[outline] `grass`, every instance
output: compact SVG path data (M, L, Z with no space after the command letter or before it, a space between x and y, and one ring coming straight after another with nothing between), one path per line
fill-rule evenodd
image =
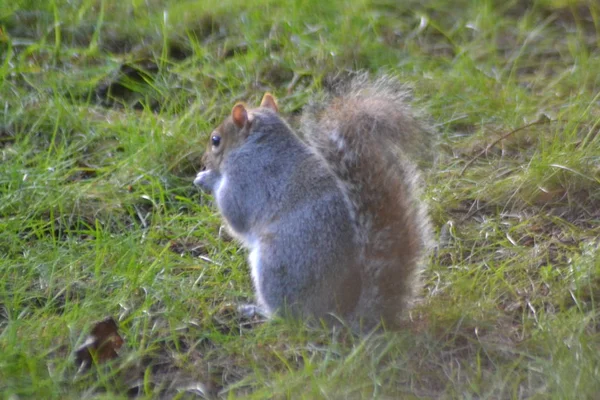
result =
M469 0L292 2L224 0L220 2L136 0L122 2L94 0L60 1L0 0L0 388L3 398L212 398L386 398L547 399L595 398L600 390L600 249L600 6L584 0L474 1ZM263 324L241 321L232 311L237 303L251 301L252 291L244 255L236 244L219 235L220 221L210 200L191 186L209 132L239 99L257 103L265 90L274 91L286 115L295 115L312 96L325 89L339 72L359 69L396 74L414 88L414 103L429 115L440 136L437 165L427 172L427 197L440 245L427 264L421 300L404 331L360 337L278 320ZM72 357L94 322L107 316L117 319L125 343L119 359L78 372Z

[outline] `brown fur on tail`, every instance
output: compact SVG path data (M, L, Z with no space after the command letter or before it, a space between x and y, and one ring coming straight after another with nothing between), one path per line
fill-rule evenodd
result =
M323 156L327 163L340 180L351 204L362 249L362 261L365 266L362 278L363 282L371 282L361 294L357 311L358 316L379 315L390 325L394 325L417 285L417 277L423 257L431 243L431 233L425 206L419 198L420 194L419 177L415 162L431 159L431 132L415 115L406 102L407 90L392 78L385 77L370 83L365 75L361 75L324 106L316 105L304 115L302 126L305 138L314 149ZM365 321L375 323L380 321Z

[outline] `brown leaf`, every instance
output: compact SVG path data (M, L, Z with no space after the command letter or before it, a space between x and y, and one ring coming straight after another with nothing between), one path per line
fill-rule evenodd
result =
M75 362L78 367L89 368L95 359L97 363L103 363L107 361L118 357L118 351L124 343L124 341L118 332L118 325L112 317L109 317L99 322L93 326L90 334L85 341L75 352Z

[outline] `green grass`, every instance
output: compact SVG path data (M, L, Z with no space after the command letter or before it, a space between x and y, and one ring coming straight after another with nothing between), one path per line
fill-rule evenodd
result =
M600 5L587 0L477 1L473 0L288 2L223 0L217 3L200 1L0 0L0 392L4 398L192 398L199 395L233 398L338 398L593 399L600 393L600 73ZM421 301L404 331L360 337L283 321L249 324L232 312L238 303L252 301L252 291L244 254L236 244L219 235L220 220L209 199L191 186L209 133L239 99L256 104L265 90L274 91L285 113L293 116L340 72L358 69L395 74L414 88L414 103L430 117L440 136L436 168L428 171L426 194L440 245L426 267ZM117 318L125 343L119 359L78 373L72 357L94 322L107 316Z

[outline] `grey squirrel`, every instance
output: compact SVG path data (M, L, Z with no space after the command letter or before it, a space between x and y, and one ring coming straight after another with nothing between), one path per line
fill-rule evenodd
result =
M205 170L198 173L194 184L211 193L230 233L249 250L249 260L258 308L267 315L285 311L294 316L321 318L335 323L340 319L361 330L370 329L382 322L387 327L398 327L402 314L418 286L418 277L424 257L431 243L430 225L425 206L420 199L419 175L411 157L416 153L427 152L430 131L415 117L406 101L407 91L391 77L383 77L373 82L361 74L334 99L309 107L302 117L301 139L280 116L276 101L270 93L265 94L259 107L251 109L241 102L234 106L229 117L211 133L209 145L204 157Z

